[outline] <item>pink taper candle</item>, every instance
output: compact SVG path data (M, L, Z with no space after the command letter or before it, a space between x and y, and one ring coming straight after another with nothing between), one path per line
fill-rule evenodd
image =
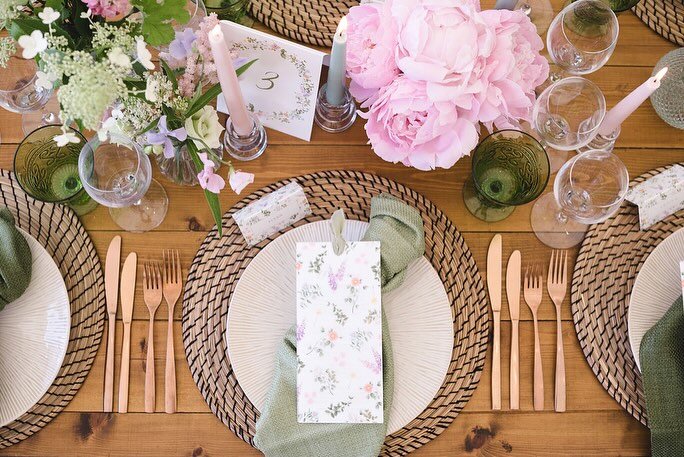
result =
M230 117L230 119L237 134L243 136L247 136L252 130L253 126L253 122L247 111L234 67L229 49L219 23L208 33L208 37L217 71L218 77L224 98Z
M654 76L650 78L619 102L610 110L606 114L604 119L599 128L598 133L604 136L608 136L620 127L623 122L660 86L660 82L667 71L667 67L665 67Z

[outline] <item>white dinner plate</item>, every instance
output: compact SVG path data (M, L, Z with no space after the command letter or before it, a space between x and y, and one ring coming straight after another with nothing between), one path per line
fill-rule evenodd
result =
M295 261L296 243L306 241L331 241L331 233L328 221L318 221L291 230L270 243L253 259L243 273L232 296L228 316L226 340L231 364L241 388L257 409L262 410L273 376L276 351L285 333L296 321L295 284ZM444 287L437 273L428 260L423 257L409 265L405 282L398 288L382 297L382 305L387 317L392 344L395 368L394 395L388 422L388 434L395 432L410 422L428 406L442 385L450 364L454 340L451 307ZM345 225L344 238L350 241L360 240L368 227L368 222L348 220Z
M664 240L651 252L638 273L632 291L628 311L628 331L631 348L637 365L640 369L639 351L641 342L645 334L653 325L657 323L677 299L682 295L679 262L684 259L684 229L679 229Z
M0 312L0 426L6 425L17 419L35 405L47 391L57 376L65 356L69 339L70 325L70 305L65 283L57 266L49 254L38 241L25 232L20 230L28 242L32 254L33 266L30 285L22 296L9 304Z

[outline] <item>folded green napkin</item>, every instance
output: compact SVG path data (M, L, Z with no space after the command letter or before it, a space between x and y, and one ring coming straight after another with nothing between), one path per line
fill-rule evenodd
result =
M32 257L28 243L21 233L16 229L13 214L6 208L0 208L0 311L8 304L21 296L27 288L30 282L32 269Z
M651 433L651 447L652 455L658 457L670 456L677 457L684 455L684 368L684 311L680 297L659 321L645 334L640 346L640 356L646 405Z
M385 424L301 424L297 422L296 391L296 340L294 327L287 332L276 356L275 374L261 415L256 425L255 446L268 457L378 457L385 438L393 390L393 366L391 342L384 312L382 318L383 340L383 391ZM384 194L372 199L370 224L363 241L381 241L381 280L384 293L396 287L403 281L406 266L424 254L424 236L422 219L417 210L388 195Z

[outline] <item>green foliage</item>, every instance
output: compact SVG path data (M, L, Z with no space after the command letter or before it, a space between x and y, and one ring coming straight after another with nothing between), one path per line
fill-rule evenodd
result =
M158 46L170 43L174 38L175 34L172 26L170 22L174 20L181 24L188 22L190 18L189 12L185 8L186 0L164 0L160 2L156 0L133 0L132 5L142 11L143 17L142 32L146 42L152 46Z

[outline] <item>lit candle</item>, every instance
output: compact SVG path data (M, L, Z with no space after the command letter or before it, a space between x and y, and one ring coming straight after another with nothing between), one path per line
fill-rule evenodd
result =
M650 78L619 102L610 110L606 114L599 128L598 133L604 136L608 136L620 127L623 122L660 86L660 81L666 73L669 68L665 67L654 76Z
M338 26L333 39L333 44L331 53L330 64L327 81L326 94L326 98L328 103L334 106L339 106L343 104L344 100L344 93L346 82L346 48L347 34L346 36L347 24L346 17L343 17Z
M230 120L237 134L243 136L249 135L253 127L253 122L248 113L239 84L238 78L234 68L230 52L219 23L208 34L208 36L223 96L230 116Z
M497 0L495 5L494 8L496 10L504 9L509 10L514 10L514 9L518 2L518 0Z

